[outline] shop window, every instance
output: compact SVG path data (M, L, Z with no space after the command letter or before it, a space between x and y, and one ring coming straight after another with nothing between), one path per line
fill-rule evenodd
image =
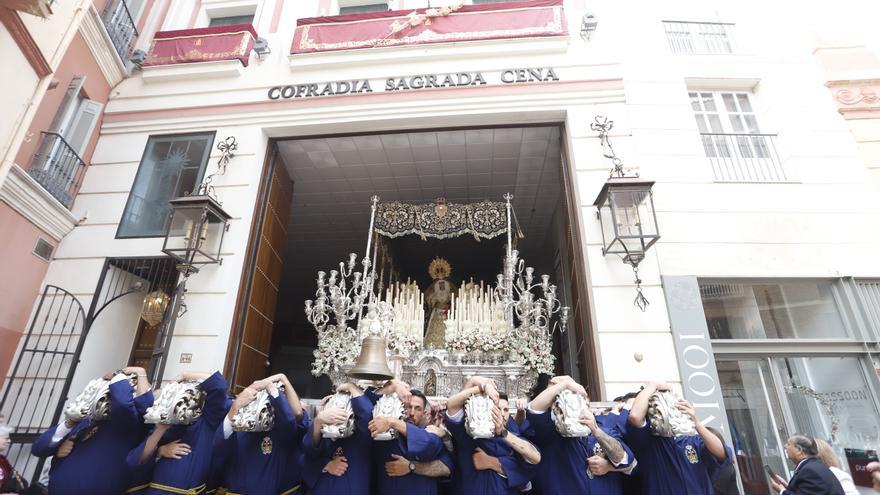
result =
M148 142L117 232L117 237L155 237L164 235L169 217L169 200L194 192L201 180L208 160L215 133L205 133L169 136L151 136Z
M846 315L837 286L834 281L757 282L717 281L700 280L700 289L703 306L711 338L716 339L797 339L846 338L851 336Z
M254 18L254 14L250 14L246 15L239 15L219 17L212 17L209 22L209 27L234 25L245 24L252 24Z
M801 433L828 441L836 453L840 469L852 472L857 484L861 478L864 488L871 485L855 466L864 465L865 457L876 454L880 446L880 420L868 376L874 370L862 366L862 357L815 357L765 358L750 360L717 360L717 365L733 447L746 495L765 495L769 492L763 466L767 465L788 479L794 469L785 462L784 442L792 433Z
M340 1L339 15L362 13L384 12L389 10L387 2L375 3L370 3L355 5L346 5Z

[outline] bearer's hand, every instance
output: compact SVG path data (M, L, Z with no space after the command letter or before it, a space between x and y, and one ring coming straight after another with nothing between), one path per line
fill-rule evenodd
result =
M498 461L496 458L487 454L482 450L478 448L473 452L472 459L475 469L479 471L490 470L494 470Z
M387 381L379 392L385 395L396 393L402 402L406 402L410 399L410 385L398 379L392 379Z
M347 458L343 456L339 456L334 458L324 466L324 471L334 476L339 477L343 476L348 469Z
M496 436L500 435L505 428L507 423L506 411L502 412L500 408L495 405L492 410L492 417L494 425L494 431Z
M663 392L667 391L671 391L672 389L671 385L666 382L649 382L645 388L653 389L653 391L659 391Z
M336 425L345 423L348 419L348 415L346 411L339 407L328 407L316 415L315 422L322 424Z
M75 444L73 440L67 439L60 444L56 452L55 457L58 458L62 458L66 457L70 454L73 449Z
M372 436L382 433L387 432L392 426L392 418L380 416L376 416L368 423L368 428Z
M181 459L191 453L191 448L188 444L184 443L179 440L176 440L167 444L160 446L158 450L158 455L161 457L171 459Z
M524 411L527 409L528 405L528 400L524 398L518 398L516 401L516 407L517 411Z
M398 477L410 474L409 465L409 460L401 456L392 453L393 460L385 463L385 470L387 475L391 477Z
M556 376L550 379L549 383L552 385L560 384L561 383L574 382L574 379L569 376L565 375L559 375L561 376Z
M429 425L425 427L426 432L433 434L441 438L444 438L450 434L446 429L441 426Z
M256 399L257 393L253 388L249 387L244 389L237 395L230 408L227 414L227 416L231 421L238 411Z
M679 400L676 404L676 408L687 416L696 423L698 421L694 406L689 402L685 400Z
M609 461L604 458L600 456L593 456L587 459L587 467L590 473L595 476L602 476L613 470L613 465Z
M579 418L579 422L583 425L588 427L591 431L595 431L598 427L597 422L595 416L590 408L586 407L581 411L581 415Z

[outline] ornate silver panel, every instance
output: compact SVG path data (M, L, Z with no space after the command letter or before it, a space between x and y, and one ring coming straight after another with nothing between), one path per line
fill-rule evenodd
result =
M494 423L492 417L492 411L494 404L491 398L485 395L472 395L465 403L465 430L473 439L490 438L494 437Z
M414 388L421 389L427 396L448 397L459 392L470 376L478 375L494 379L500 391L505 392L513 399L519 397L526 397L531 388L535 385L537 377L534 373L528 372L520 365L509 361L499 364L493 364L494 360L488 362L478 362L466 359L464 355L451 354L444 349L425 349L413 354L402 364L400 378Z
M396 393L389 395L384 395L379 399L374 407L373 412L373 417L389 417L395 419L403 419L405 415L404 405ZM378 433L373 436L373 439L379 441L386 441L396 439L399 434L397 430L392 428L387 431Z
M355 430L354 417L354 413L351 404L352 398L350 394L344 393L335 393L327 402L326 407L339 407L343 409L347 412L347 422L337 425L328 425L326 424L321 426L321 433L324 438L335 439L346 438L352 436Z
M590 406L589 402L583 397L569 390L563 390L555 399L552 410L553 410L556 428L559 433L564 437L583 437L587 436L591 433L588 427L580 423L580 417L583 410Z
M232 420L232 426L234 431L247 432L263 432L272 430L274 426L274 409L269 400L269 393L265 390L257 392L256 398L244 407L240 408L234 416ZM284 393L284 388L280 381L274 384L280 393Z
M675 406L680 398L671 392L657 392L650 397L647 414L650 419L651 432L655 435L665 437L688 436L692 436L697 434L694 422L686 415Z
M101 421L110 419L110 407L111 403L109 387L111 381L99 378L90 381L79 395L74 400L69 402L65 407L64 411L65 417L73 421L77 421L88 418L94 421ZM137 377L133 373L129 377L129 381L134 387Z
M144 416L145 423L154 424L183 425L189 425L193 423L201 416L205 397L205 393L198 387L199 382L172 382L162 387L160 394L152 406L148 408Z

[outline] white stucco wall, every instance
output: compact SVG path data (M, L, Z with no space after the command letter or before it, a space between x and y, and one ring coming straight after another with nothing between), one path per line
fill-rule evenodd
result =
M224 244L224 265L208 267L191 279L187 296L189 312L178 322L165 376L171 377L183 369L215 370L223 366L251 218L268 137L417 128L564 121L571 166L575 169L595 330L606 397L630 390L647 379L679 380L659 275L715 277L805 277L880 276L880 261L863 255L880 249L880 220L880 194L873 186L849 131L831 104L811 58L808 38L765 12L772 7L760 2L652 2L591 4L600 26L587 44L577 34L585 6L574 0L565 3L571 35L567 45L531 39L367 50L293 58L294 67L287 58L296 17L318 15L316 2L284 7L280 33L259 33L270 41L272 54L231 76L206 75L212 64L174 67L161 79L153 68L120 84L107 107L107 119L76 208L91 214L60 246L46 282L75 284L84 294L93 290L103 256L159 255L160 239L113 239L148 135L216 129L218 139L234 134L241 145L227 175L215 180L225 208L235 217ZM625 163L638 166L643 176L657 181L654 194L662 238L640 268L650 306L644 314L633 306L632 272L616 258L602 258L599 228L592 203L611 168L588 125L599 112L615 120L614 145ZM780 156L794 181L782 184L715 183L689 105L687 90L696 87L751 89L762 131L776 134ZM279 102L269 107L198 109L223 104L265 103L267 88L277 85L478 70L488 74L510 67L555 67L562 81L584 82L574 89L507 93L488 88L478 95L399 100L376 97ZM741 54L701 56L669 54L661 21L665 19L734 22ZM193 353L192 365L177 364L181 352ZM622 79L622 88L599 84ZM181 27L178 20L166 20L165 26Z

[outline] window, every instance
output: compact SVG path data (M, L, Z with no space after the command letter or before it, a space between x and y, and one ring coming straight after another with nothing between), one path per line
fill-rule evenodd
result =
M46 261L51 261L51 257L54 250L54 246L42 237L38 237L33 250L33 254Z
M222 26L236 25L243 24L250 24L253 22L254 16L252 13L247 15L239 15L233 16L217 17L211 18L209 23L209 27Z
M168 203L170 199L194 192L202 178L209 156L215 133L206 133L170 136L151 136L148 142L142 159L119 226L117 237L148 237L163 236L167 227L170 209Z
M696 91L688 93L698 129L701 135L705 156L711 159L716 180L721 181L756 182L780 182L788 180L775 149L775 135L761 134L749 94L744 92L725 92Z
M732 37L733 24L725 23L663 21L664 26L670 50L674 53L697 54L730 54L734 52Z
M700 280L699 284L702 301L711 339L796 339L849 338L851 334L837 284L833 281L749 282Z
M361 13L380 12L384 12L389 10L387 3L372 3L368 4L345 6L340 6L339 11L340 15Z
M101 103L88 99L82 89L86 79L85 76L74 76L69 84L68 88L48 130L41 133L41 141L28 172L36 180L63 205L69 208L76 193L85 165L81 157L91 139L103 107Z

